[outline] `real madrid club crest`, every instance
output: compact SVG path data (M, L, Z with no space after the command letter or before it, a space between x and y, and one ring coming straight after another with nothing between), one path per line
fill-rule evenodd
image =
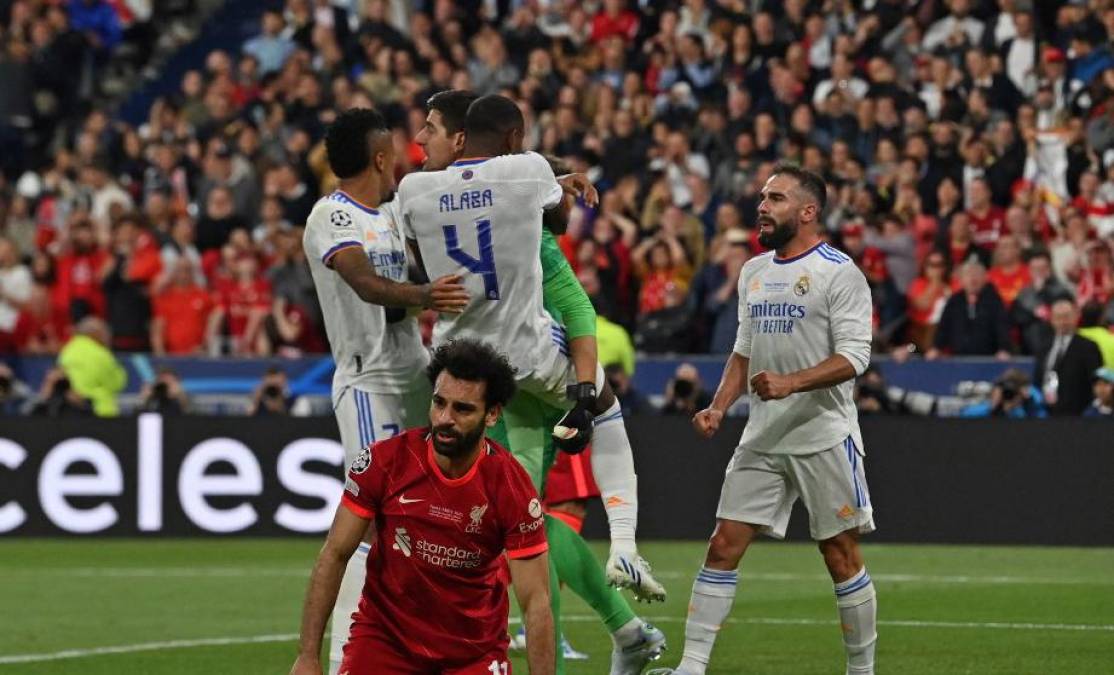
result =
M371 459L370 454L370 445L364 447L351 465L350 471L355 474L361 474L369 468Z
M810 286L810 279L808 275L804 274L799 278L794 286L794 293L798 296L804 296L809 292Z

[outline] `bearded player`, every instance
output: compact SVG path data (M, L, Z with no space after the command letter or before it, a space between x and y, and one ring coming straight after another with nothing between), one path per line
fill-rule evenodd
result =
M708 666L717 632L729 615L736 590L738 565L752 540L760 533L783 538L793 504L801 498L809 514L810 528L833 582L849 674L873 674L876 636L876 604L874 587L863 562L857 538L875 529L864 469L864 450L852 394L853 380L869 366L871 338L871 295L864 276L849 257L820 240L821 220L827 189L819 175L790 165L777 166L762 190L758 210L759 242L772 251L747 261L739 278L739 323L737 339L711 406L694 415L694 427L706 438L716 433L728 408L749 388L751 395L750 416L738 446L728 466L705 562L693 585L682 663L676 669L652 671L659 674L702 675Z
M535 410L565 411L559 425L573 432L558 441L573 452L583 448L592 437L593 421L622 420L616 398L603 384L602 371L596 361L594 334L570 340L542 307L542 270L538 257L544 220L560 230L567 215L564 193L545 159L533 153L520 153L525 124L515 102L499 95L479 98L468 109L461 153L466 157L444 170L411 174L402 180L397 199L405 233L412 238L427 271L439 275L445 269L467 273L465 284L476 298L457 321L440 320L434 329L434 343L463 336L505 347L517 372L519 387L535 405ZM601 605L610 603L611 612L603 613L614 642L611 673L635 673L664 647L664 635L635 616L619 595L597 594ZM563 523L549 518L547 528L553 557L567 557L587 573L579 579L561 577L575 590L577 581L589 581L581 587L600 586L606 592L606 579L584 542ZM537 485L547 466L539 468L529 465ZM529 447L541 451L544 438ZM575 551L577 539L585 554ZM585 344L591 349L574 349Z
M429 359L415 319L407 314L406 307L431 307L440 311L461 311L469 297L457 277L446 277L429 284L408 284L406 248L396 226L377 209L394 191L394 151L391 135L380 113L367 109L354 109L341 113L327 131L325 142L331 169L339 178L339 189L317 201L306 223L304 245L336 367L333 383L332 400L345 453L345 467L350 466L364 446L423 423L429 400L429 384L421 374ZM330 672L337 673L351 615L356 609L369 544L360 545L348 569L333 619Z
M485 438L485 429L493 425L515 388L514 374L505 357L486 345L462 339L440 346L426 371L433 386L428 427L410 430L365 448L350 468L341 503L311 577L304 604L299 653L291 675L320 674L319 654L325 625L336 598L344 568L373 521L377 535L368 560L366 578L340 670L351 674L432 675L505 675L511 671L507 653L508 597L501 564L508 557L510 576L527 625L529 673L548 675L555 671L547 551L540 501L527 473L509 453Z

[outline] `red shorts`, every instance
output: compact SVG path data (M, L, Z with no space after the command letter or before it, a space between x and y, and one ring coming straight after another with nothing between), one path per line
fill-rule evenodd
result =
M493 675L509 675L512 671L506 647L497 649L472 662L464 664L446 665L425 657L411 653L388 636L374 630L359 630L357 626L353 626L353 633L344 647L344 655L338 675Z
M600 492L593 475L591 465L591 447L576 455L558 451L555 461L546 478L545 491L545 505L558 504L562 502L599 497Z

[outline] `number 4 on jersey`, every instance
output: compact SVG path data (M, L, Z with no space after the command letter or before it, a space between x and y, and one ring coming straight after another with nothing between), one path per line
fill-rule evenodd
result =
M446 225L442 226L445 239L447 255L453 260L463 266L471 272L482 275L484 286L485 297L489 300L496 300L500 298L492 244L491 220L478 220L476 224L479 258L473 257L460 248L458 234L456 225Z

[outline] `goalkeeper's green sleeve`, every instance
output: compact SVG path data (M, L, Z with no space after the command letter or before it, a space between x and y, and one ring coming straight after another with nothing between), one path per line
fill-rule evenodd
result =
M564 325L569 340L586 336L595 336L596 326L596 314L587 295L577 279L552 233L544 229L541 244L540 256L543 274L543 300L545 307L556 320Z

